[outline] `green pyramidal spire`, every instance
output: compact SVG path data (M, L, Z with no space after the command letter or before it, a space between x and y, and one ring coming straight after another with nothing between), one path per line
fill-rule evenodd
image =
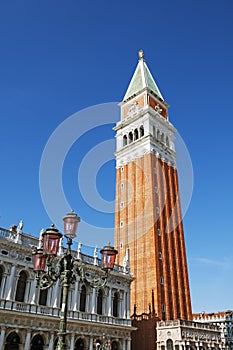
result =
M124 97L123 101L124 101L137 94L146 88L151 91L157 96L161 99L164 100L160 92L158 87L155 82L144 59L144 55L142 50L141 49L138 53L139 57L139 61L128 88Z

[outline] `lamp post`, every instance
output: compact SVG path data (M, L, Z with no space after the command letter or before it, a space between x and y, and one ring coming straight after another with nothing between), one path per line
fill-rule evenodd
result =
M109 244L100 250L101 256L103 275L99 277L95 277L93 281L87 280L86 276L85 267L81 260L75 258L71 252L72 241L76 236L80 218L72 211L63 218L64 224L64 235L67 239L67 248L61 257L57 259L57 254L60 240L63 235L53 225L42 233L42 245L41 245L33 251L34 257L34 271L36 272L37 286L43 290L50 288L58 279L60 279L62 288L62 303L60 315L60 320L58 336L58 342L56 350L62 350L66 349L66 345L65 341L67 332L67 311L68 293L71 285L76 281L76 277L79 276L82 281L92 287L103 287L106 283L109 272L114 268L116 254L119 253Z

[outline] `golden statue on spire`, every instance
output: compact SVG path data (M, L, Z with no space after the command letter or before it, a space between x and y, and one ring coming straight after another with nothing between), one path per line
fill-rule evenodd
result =
M142 49L138 51L139 60L140 59L144 59L144 53Z

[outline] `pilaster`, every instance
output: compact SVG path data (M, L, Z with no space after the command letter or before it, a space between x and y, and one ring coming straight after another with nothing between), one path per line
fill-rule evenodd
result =
M109 286L107 296L107 308L106 313L108 316L112 316L112 290Z
M53 350L54 348L54 333L50 333L49 344L48 350Z
M58 301L59 297L59 281L58 279L53 287L53 307L58 307L59 299Z
M73 305L73 311L77 311L79 307L79 302L78 298L79 294L79 281L76 281L75 284L74 290Z
M1 327L0 340L0 349L3 349L4 347L4 342L6 329L3 327L2 329Z
M26 336L24 348L24 350L29 350L30 348L31 335L31 331L29 330L28 329Z
M91 336L89 339L89 350L93 350L93 339Z
M31 288L29 298L29 303L35 304L37 303L39 288L36 287L37 283L36 279L34 278L31 282Z

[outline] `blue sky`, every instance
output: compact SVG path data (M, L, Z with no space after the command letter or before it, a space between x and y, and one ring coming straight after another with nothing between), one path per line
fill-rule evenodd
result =
M232 44L233 30L232 15L233 5L231 0L162 1L119 1L111 3L107 1L25 1L0 1L0 102L1 138L0 227L8 227L24 219L24 231L37 235L41 228L49 226L51 221L44 208L39 189L39 170L42 154L49 137L59 125L76 112L95 105L120 101L123 97L137 63L137 51L142 48L148 65L165 99L170 104L169 117L187 146L192 162L194 174L194 187L192 199L184 221L193 311L219 311L233 308L232 296L233 244L231 221L232 215L232 127L233 49ZM84 155L104 140L115 139L110 120L109 125L90 130L73 145L66 157L62 171L63 187L68 201L83 220L99 227L113 227L113 215L99 212L90 208L80 196L77 180L77 172ZM98 191L106 201L114 201L115 166L113 159L102 166L97 174L96 183ZM80 224L80 237L88 236L88 232L83 232ZM96 244L105 245L97 235Z

